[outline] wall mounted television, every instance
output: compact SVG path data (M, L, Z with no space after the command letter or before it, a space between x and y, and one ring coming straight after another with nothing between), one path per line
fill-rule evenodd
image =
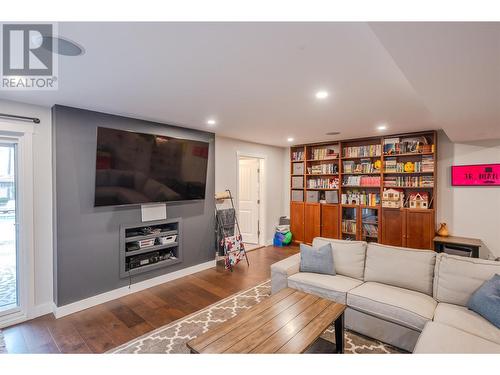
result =
M101 127L97 127L97 134L95 193L94 206L100 206L129 205L194 200L201 200L205 198L209 143L160 135L148 134Z

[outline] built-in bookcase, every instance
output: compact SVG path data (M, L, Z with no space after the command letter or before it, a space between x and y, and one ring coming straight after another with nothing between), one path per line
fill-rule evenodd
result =
M434 229L436 198L436 161L437 137L434 131L422 132L292 146L291 150L291 224L295 242L310 243L315 236L323 235L326 228L338 238L379 242L403 246L410 244L418 248L431 248ZM396 209L383 208L381 203L385 189L396 189L404 193L404 206ZM418 195L428 198L428 209L410 209L410 198ZM384 216L390 218L387 223L399 216L401 231L389 234L388 227L384 232ZM422 226L425 233L413 234L417 226ZM325 224L321 218L326 217L331 221ZM421 215L407 215L408 210ZM398 215L387 210L398 211ZM332 225L333 217L337 222ZM323 210L328 210L328 214L324 214ZM425 237L419 242L418 237Z

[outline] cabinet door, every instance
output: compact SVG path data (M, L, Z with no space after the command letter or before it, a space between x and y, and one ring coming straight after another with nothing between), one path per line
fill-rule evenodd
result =
M366 207L361 209L361 218L360 235L362 241L371 242L380 242L380 208L370 208Z
M310 244L315 237L319 237L321 234L321 207L319 203L305 203L304 228L304 242Z
M406 213L406 247L421 249L433 249L433 241L435 229L434 220L434 210L430 209L418 210L408 209Z
M359 210L359 206L344 206L343 204L341 211L341 239L346 240L359 240L360 236L359 227L360 229Z
M290 228L293 237L293 241L301 242L304 241L304 202L291 202L290 215Z
M321 207L321 236L334 239L340 239L339 229L340 225L339 220L340 220L339 213L339 206L331 204L322 204Z
M405 246L404 239L404 233L405 225L404 227L405 214L405 210L386 208L382 208L382 243L387 245L398 246Z

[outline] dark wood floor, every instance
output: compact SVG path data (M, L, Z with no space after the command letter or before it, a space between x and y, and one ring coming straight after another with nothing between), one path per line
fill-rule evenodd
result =
M232 273L220 267L207 270L150 288L59 319L50 314L7 328L3 329L8 353L102 353L154 329L190 314L237 292L246 289L270 278L270 265L297 252L298 248L276 248L269 246L248 253L250 268L244 263L239 264Z

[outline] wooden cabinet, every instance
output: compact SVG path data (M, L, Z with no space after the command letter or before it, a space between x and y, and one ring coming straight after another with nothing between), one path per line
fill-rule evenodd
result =
M433 249L433 241L435 229L435 225L434 221L435 213L433 209L392 209L384 208L382 215L383 224L382 231L382 243L387 245L408 247L418 249Z
M339 224L340 220L339 205L335 204L321 204L321 236L329 238L338 239L340 238L340 232Z
M302 202L291 202L290 213L290 228L293 237L293 241L298 242L304 242L304 205L306 205Z
M434 219L435 215L433 209L424 209L422 210L410 209L406 211L406 247L420 249L434 249L433 240L435 233L435 226Z
M405 225L404 224L405 215L405 211L400 209L384 208L382 210L382 243L387 245L398 246L403 246Z
M304 226L304 242L310 244L311 244L314 238L321 236L321 205L318 203L305 203Z
M354 240L370 242L379 242L380 234L380 207L376 206L356 205L341 205L341 238L345 240Z

